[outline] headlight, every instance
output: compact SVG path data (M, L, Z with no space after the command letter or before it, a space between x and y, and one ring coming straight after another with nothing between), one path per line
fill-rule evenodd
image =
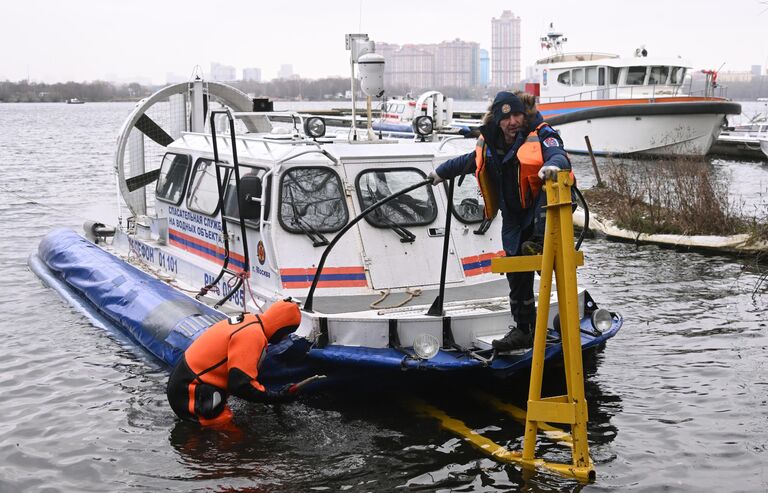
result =
M613 318L610 312L605 309L599 308L592 313L591 318L592 325L595 329L601 333L611 328L613 324Z
M413 340L413 349L417 356L422 359L431 359L436 355L440 347L440 341L435 337L429 334L420 334Z
M433 120L430 116L426 115L421 115L414 119L412 126L414 132L418 135L423 137L432 134L434 128L434 124Z
M324 136L326 131L326 125L324 119L320 117L308 117L304 122L304 128L305 134L313 138L318 138Z

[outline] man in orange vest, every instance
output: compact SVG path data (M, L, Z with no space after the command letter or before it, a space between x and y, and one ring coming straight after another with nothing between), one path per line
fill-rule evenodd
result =
M286 300L274 303L261 315L246 313L220 321L210 327L191 344L173 370L167 386L167 396L172 409L180 418L197 422L204 426L224 426L232 420L232 413L226 402L229 393L253 402L281 402L293 397L298 387L289 384L277 391L267 389L257 380L260 364L266 352L268 343L275 343L297 328L301 320L301 313L297 304Z
M485 204L484 216L490 221L500 209L502 216L502 245L507 256L540 254L544 233L546 195L541 192L543 180L556 178L558 171L570 169L571 165L559 134L546 123L536 107L534 96L523 92L500 91L496 96L484 118L475 150L442 163L430 175L434 186L449 178L469 173L475 173ZM505 351L532 346L532 331L536 318L534 301L532 272L507 273L511 313L516 325L503 338L491 342L496 350Z

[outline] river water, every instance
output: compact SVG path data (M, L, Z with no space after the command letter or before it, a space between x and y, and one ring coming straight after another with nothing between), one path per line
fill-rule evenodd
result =
M409 403L414 397L430 402L501 444L519 449L523 426L488 406L472 389L446 382L445 386L427 391L376 392L376 388L349 389L342 395L313 397L276 408L234 401L240 432L204 431L177 421L165 401L166 370L87 318L46 287L27 269L26 260L44 234L56 226L79 229L86 218L113 223L116 207L111 162L117 130L133 106L130 102L76 105L50 104L0 105L0 331L2 335L0 385L0 492L39 491L389 491L394 489L428 491L768 491L768 291L759 284L765 268L751 260L588 239L584 243L586 264L579 272L579 280L601 305L621 311L626 320L622 331L586 363L590 450L597 470L597 482L586 486L548 474L525 475L516 467L491 460L426 417L415 414ZM734 199L753 206L762 202L768 183L767 163L711 160L716 171L731 180ZM526 400L516 381L484 389L505 401L520 405ZM589 159L576 156L573 163L583 187L593 181ZM569 451L545 442L541 448L549 459L569 460Z

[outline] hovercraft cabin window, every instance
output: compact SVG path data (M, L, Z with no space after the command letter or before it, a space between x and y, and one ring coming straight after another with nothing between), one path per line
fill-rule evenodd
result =
M224 198L224 218L231 221L239 221L242 216L246 225L257 230L260 226L261 208L264 207L264 217L267 218L269 214L270 180L263 184L263 178L266 172L264 168L252 167L241 163L239 167L240 175L240 197L237 201L235 174L230 172Z
M463 177L462 185L458 185L460 180L456 180L455 190L453 197L453 212L455 217L464 224L481 223L484 217L484 201L479 191L479 187L475 175L468 174ZM447 182L444 182L446 187L448 186Z
M286 171L281 178L280 197L279 221L283 228L292 233L305 234L309 231L315 233L331 233L339 231L347 224L349 216L344 193L340 177L335 171L327 168L307 167L296 167Z
M384 228L427 225L433 222L437 216L437 207L431 187L420 187L389 202L375 209L365 217L366 221L374 227ZM365 209L371 205L401 190L424 180L426 176L422 171L414 168L399 168L397 169L380 169L364 171L357 177L356 187L361 209Z
M177 205L180 204L183 197L186 183L190 168L191 160L190 156L172 153L166 153L164 157L161 165L156 188L156 195L159 200Z
M216 182L216 172L214 164L212 160L202 158L197 160L193 169L192 177L190 183L190 188L187 200L187 206L190 210L211 216L218 214L219 203L218 188ZM229 170L225 169L221 169L222 181L226 182Z

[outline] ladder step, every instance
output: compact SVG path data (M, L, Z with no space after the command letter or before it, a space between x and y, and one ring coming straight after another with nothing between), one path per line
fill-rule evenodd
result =
M527 412L527 420L531 421L570 424L576 423L576 404L572 402L557 402L543 400L539 401L528 401Z

